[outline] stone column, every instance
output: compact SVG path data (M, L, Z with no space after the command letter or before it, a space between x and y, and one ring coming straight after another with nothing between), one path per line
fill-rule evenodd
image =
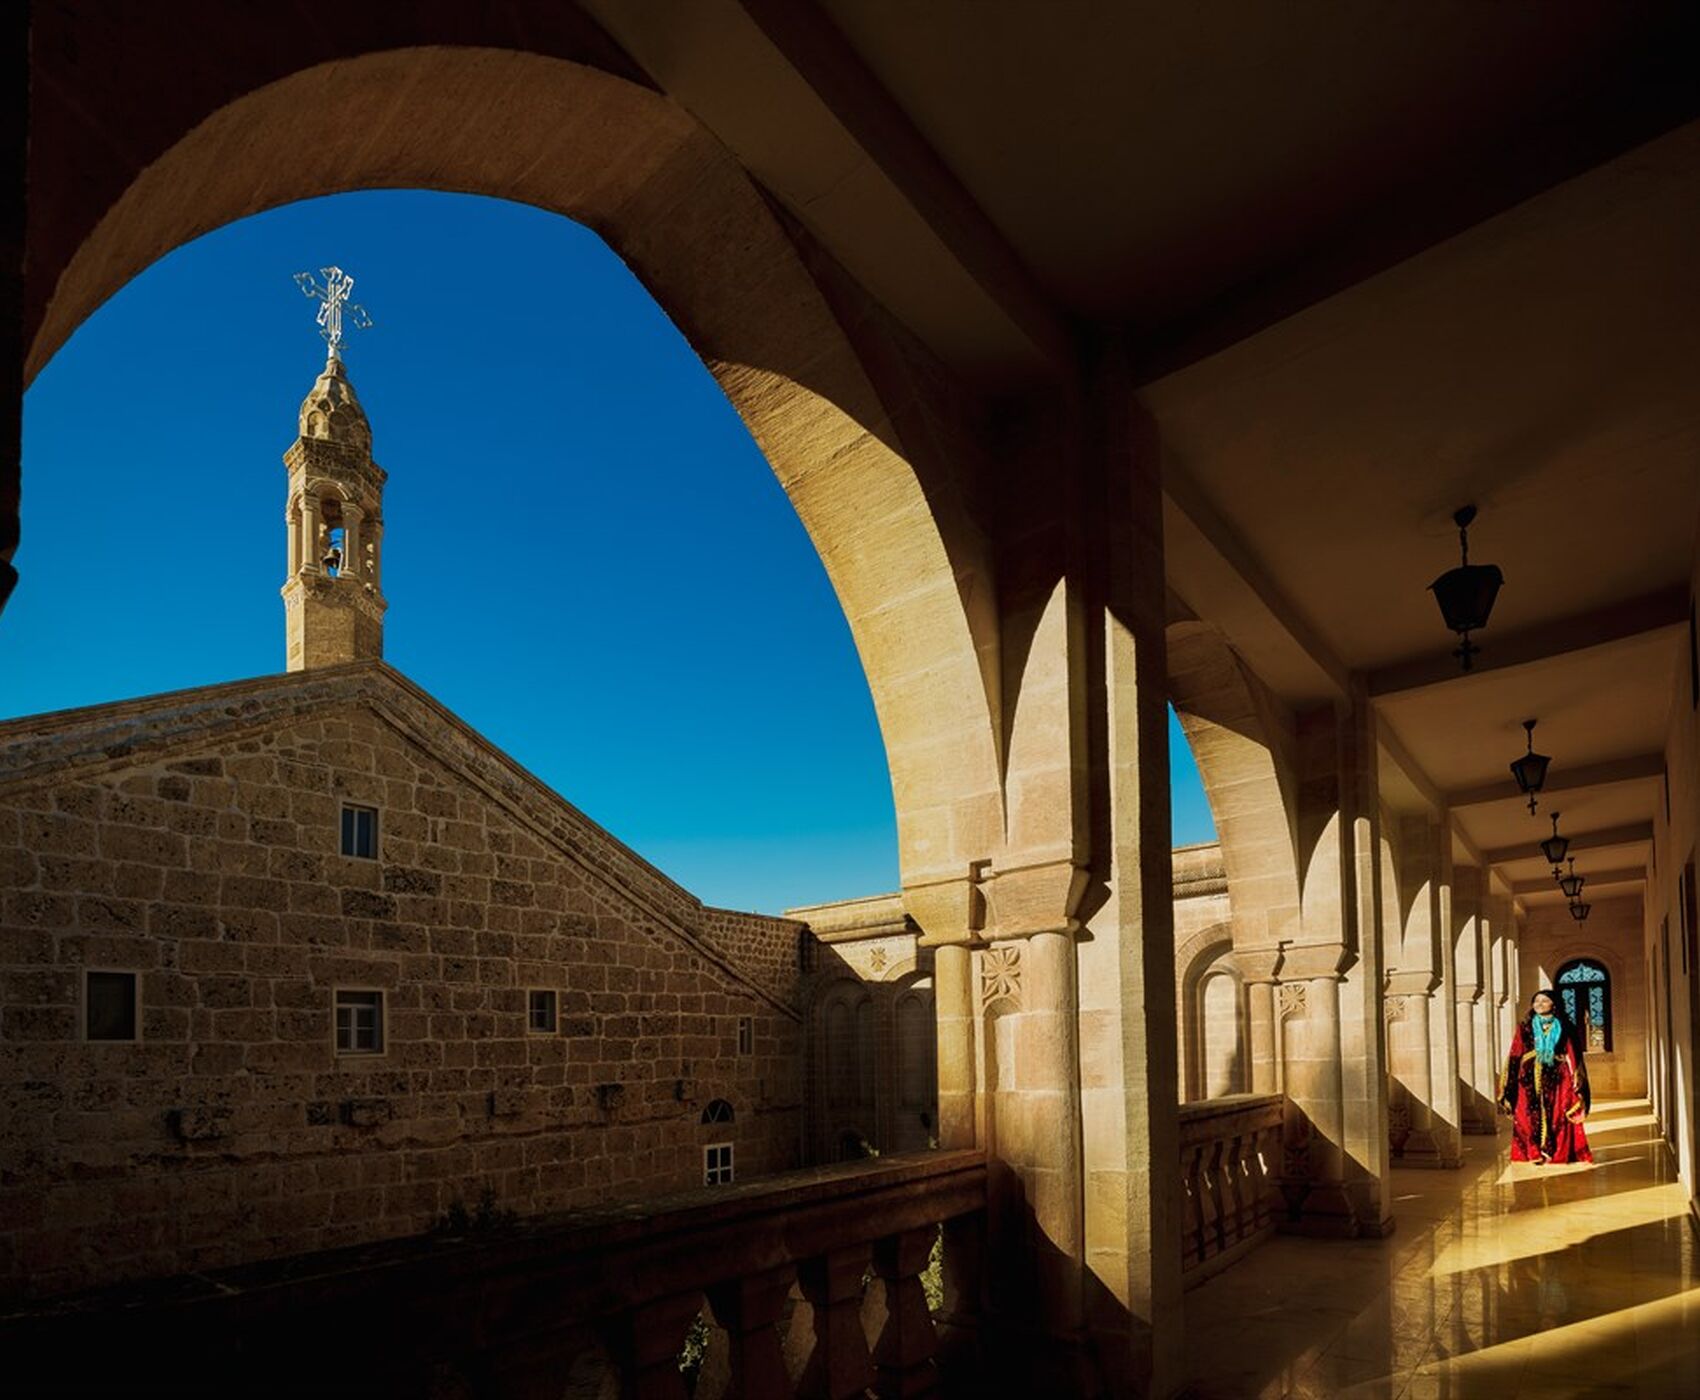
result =
M971 1147L981 1141L975 1119L975 1021L970 948L965 941L938 944L933 952L936 1014L939 1144L941 1148Z
M1451 939L1443 934L1450 916L1450 854L1441 824L1428 817L1408 817L1400 823L1402 898L1409 898L1409 908L1398 963L1391 969L1387 994L1404 999L1390 1025L1390 1056L1394 1071L1410 1098L1411 1127L1398 1158L1403 1165L1454 1166L1461 1164L1457 1126L1456 1062Z
M1290 1232L1341 1237L1357 1235L1355 1216L1344 1186L1344 1112L1339 993L1342 950L1336 945L1294 946L1284 950L1279 991L1283 1075L1290 1108L1282 1186L1289 1212L1281 1228Z
M1007 1028L985 1070L996 1157L1012 1169L1022 1198L997 1212L1002 1219L1012 1210L1029 1222L1030 1252L1024 1263L1032 1290L1031 1301L1047 1342L1070 1352L1083 1348L1084 1212L1082 1162L1081 1071L1078 1038L1079 996L1075 964L1076 926L1067 912L1084 880L1072 865L1054 861L995 868L987 886L989 945L981 956L982 1003L1000 1003ZM1077 1363L1060 1354L1047 1363L1069 1370Z
M302 554L304 571L311 573L323 572L318 546L321 523L320 500L310 490L302 495Z
M1340 716L1340 786L1343 815L1349 819L1350 905L1345 942L1357 960L1348 966L1340 987L1342 1079L1344 1103L1346 1186L1361 1235L1383 1236L1392 1232L1388 1122L1388 1052L1383 1004L1386 958L1377 722L1362 677L1357 678L1350 704Z
M361 537L360 526L364 515L359 506L346 502L343 507L343 526L344 532L342 573L357 582L362 580L361 555Z
M1159 445L1153 425L1139 414L1133 378L1118 355L1106 355L1096 384L1091 484L1081 522L1102 532L1103 546L1095 555L1086 637L1096 648L1085 694L1092 700L1092 910L1079 952L1084 1109L1089 1133L1085 1163L1089 1325L1101 1355L1117 1359L1103 1368L1114 1393L1167 1397L1182 1386L1181 1189L1168 746L1166 608Z
M381 563L383 528L381 518L369 522L369 532L371 537L372 563L370 574L370 581L374 589L382 593L382 574Z
M1452 906L1453 865L1451 827L1444 812L1431 821L1429 837L1433 872L1433 922L1438 960L1433 966L1439 971L1438 1002L1430 1019L1434 1126L1443 1166L1461 1166L1462 1119L1457 1028L1454 1006L1457 996Z
M1410 1121L1409 1132L1396 1158L1399 1166L1441 1166L1442 1152L1434 1120L1431 1045L1432 1040L1433 994L1439 982L1428 970L1392 973L1387 984L1390 1059L1394 1074L1405 1090Z
M288 560L286 578L293 578L300 572L302 559L302 533L301 512L298 504L292 503L285 516Z
M1454 990L1453 1001L1459 1087L1461 1128L1464 1133L1490 1133L1494 1130L1491 1104L1480 1092L1477 1077L1477 1030L1478 1008L1482 1002L1485 976L1483 947L1482 872L1471 866L1453 866L1450 928L1454 947Z
M1276 986L1282 951L1276 948L1235 949L1231 956L1247 990L1249 1009L1251 1055L1251 1092L1261 1094L1281 1092L1281 1079L1277 1043Z

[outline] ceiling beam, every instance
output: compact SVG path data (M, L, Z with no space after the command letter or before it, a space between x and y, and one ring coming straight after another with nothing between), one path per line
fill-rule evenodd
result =
M1651 820L1614 827L1579 833L1560 833L1568 836L1570 841L1568 853L1573 855L1582 851L1649 842L1653 839L1653 826ZM1542 859L1538 837L1532 837L1529 841L1515 846L1491 849L1482 853L1487 864L1498 865L1533 859Z
M1183 467L1165 453L1162 470L1166 512L1166 562L1169 576L1170 620L1177 621L1175 602L1193 617L1218 627L1260 680L1291 702L1312 703L1347 700L1351 694L1350 672Z
M1646 880L1646 867L1623 868L1585 875L1584 899L1588 888L1616 884L1640 882ZM1542 878L1519 880L1512 883L1512 889L1517 894L1561 893L1552 878Z
M1046 359L1059 367L1073 366L1077 359L1076 335L1022 259L823 10L794 0L737 0L750 19L856 143L950 251L972 280L997 304Z
M1523 121L1477 151L1466 172L1449 165L1418 173L1285 260L1258 273L1239 286L1149 332L1142 377L1146 383L1184 368L1586 172L1700 116L1700 85L1693 81L1695 6L1664 6L1659 24L1648 27L1646 42L1629 54L1602 54L1594 72L1568 87L1562 96L1525 112Z
M1439 644L1429 653L1368 672L1366 682L1370 697L1380 698L1442 684L1457 686L1489 672L1535 663L1588 649L1686 626L1689 606L1687 586L1679 584L1645 595L1615 602L1575 616L1542 623L1496 636L1486 628L1487 642L1476 657L1471 671L1465 672Z
M1623 782L1661 778L1664 772L1664 754L1647 753L1573 768L1555 767L1550 770L1541 792L1543 798L1559 793ZM1515 800L1526 804L1527 796L1519 792L1513 779L1508 776L1502 781L1448 793L1445 798L1449 806L1455 808Z
M1412 756L1389 724L1378 716L1376 727L1377 739L1387 755L1406 777L1421 798L1438 817L1445 814L1444 798L1423 769ZM1477 864L1492 864L1478 854Z

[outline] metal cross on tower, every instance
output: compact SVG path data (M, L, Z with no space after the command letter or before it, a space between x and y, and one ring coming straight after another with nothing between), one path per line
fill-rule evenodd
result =
M295 280L305 296L321 301L316 320L329 349L329 358L340 361L345 312L353 329L367 329L374 323L364 307L348 301L356 280L337 266L321 268L322 285L309 271L296 274Z

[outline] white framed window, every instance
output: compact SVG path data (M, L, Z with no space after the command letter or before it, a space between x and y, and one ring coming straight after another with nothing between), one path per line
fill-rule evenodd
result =
M703 1148L704 1185L729 1184L734 1181L734 1144L729 1143L709 1144Z
M737 1026L737 1053L741 1056L747 1056L753 1053L753 1017L747 1016L738 1017Z
M345 803L341 810L341 853L345 856L374 860L378 858L378 812L376 808Z
M709 1103L702 1113L701 1122L705 1125L730 1123L735 1121L735 1110L728 1100L717 1098Z
M542 1034L555 1033L558 1022L558 993L551 989L531 989L527 995L527 1028L529 1032Z
M88 1041L133 1042L139 1040L139 977L135 971L89 969L84 974L83 1022L84 1039Z
M336 1052L343 1055L382 1054L384 1049L384 999L381 990L339 989L335 994L335 1032Z

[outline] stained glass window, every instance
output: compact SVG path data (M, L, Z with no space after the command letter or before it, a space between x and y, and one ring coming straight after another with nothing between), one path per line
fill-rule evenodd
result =
M1604 967L1592 959L1583 958L1571 961L1561 968L1556 979L1556 987L1562 1000L1565 1014L1572 1023L1583 1030L1587 1049L1591 1051L1607 1051L1611 1050L1610 978Z

